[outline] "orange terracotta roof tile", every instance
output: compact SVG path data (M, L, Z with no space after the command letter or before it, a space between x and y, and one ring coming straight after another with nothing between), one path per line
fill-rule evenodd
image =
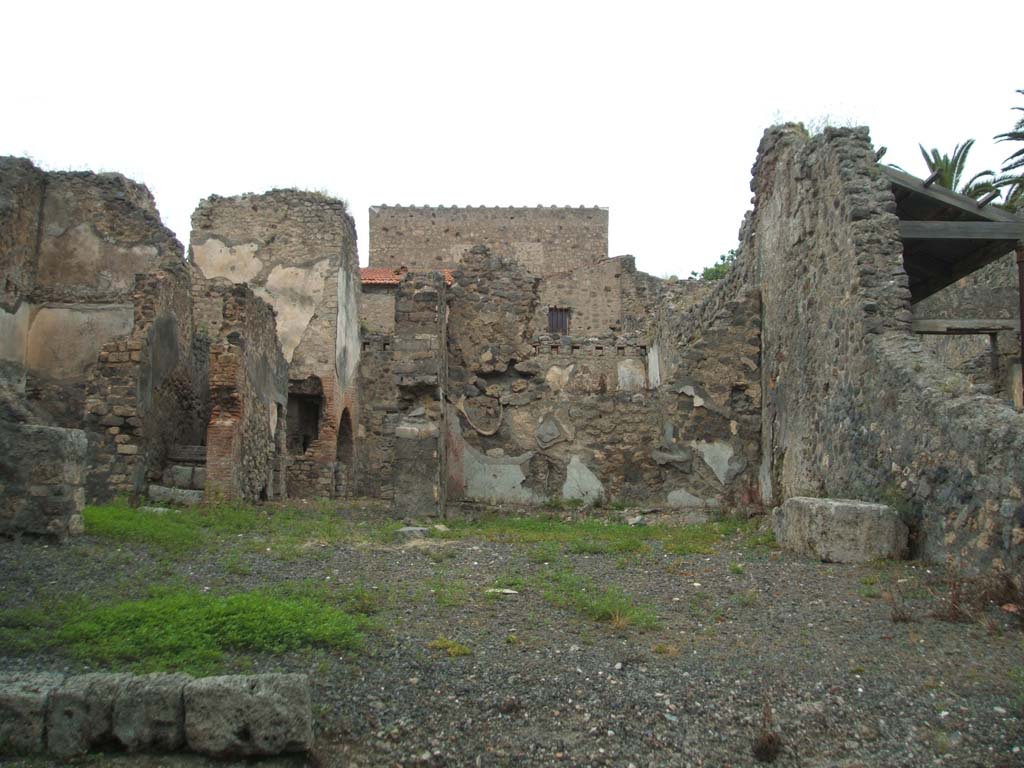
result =
M361 280L364 285L397 285L408 271L405 267L396 268L366 267L360 269ZM454 283L453 270L449 269L443 269L447 286Z

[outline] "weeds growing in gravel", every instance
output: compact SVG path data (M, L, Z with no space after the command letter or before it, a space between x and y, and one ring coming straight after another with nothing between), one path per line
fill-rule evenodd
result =
M637 603L634 598L615 586L604 588L597 586L589 579L576 573L567 567L547 568L537 577L543 597L552 604L571 609L595 621L609 623L617 629L633 628L643 630L656 628L658 624L654 608Z
M177 557L205 548L228 547L236 551L258 551L279 559L291 560L301 556L316 556L332 543L385 543L391 541L400 523L388 521L371 523L351 520L332 511L273 508L255 508L224 504L210 505L187 509L148 510L120 504L85 507L84 516L86 533L122 542L143 544Z
M457 657L471 655L473 652L469 646L443 636L440 636L428 644L428 648L443 651L450 657Z
M710 554L723 543L750 548L775 546L771 532L760 531L756 521L731 518L709 523L674 526L657 524L640 526L594 520L569 522L553 518L515 518L494 516L475 521L455 521L449 524L449 530L433 534L444 538L459 539L474 537L492 541L534 545L527 557L535 562L549 562L561 550L579 554L595 554L645 552L655 542L660 542L666 551L678 554Z
M28 615L10 611L0 614L0 622L6 631L15 630L37 646L21 650L39 650L46 648L63 651L90 665L146 671L180 670L196 674L209 674L221 669L228 653L277 653L319 646L350 650L361 648L364 643L363 629L369 625L366 617L329 604L324 598L308 594L286 594L284 590L263 590L220 596L179 588L154 589L149 598L92 605L83 600L69 601L57 609ZM1 637L0 644L8 650L10 637Z

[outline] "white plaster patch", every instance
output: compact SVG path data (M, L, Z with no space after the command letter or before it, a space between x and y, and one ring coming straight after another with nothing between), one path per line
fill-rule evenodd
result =
M691 441L690 446L698 452L706 464L712 469L719 481L725 484L729 471L729 463L735 452L729 443L721 442Z
M627 358L618 362L617 367L617 385L618 391L625 392L638 392L646 389L646 373L642 362L637 358Z
M523 468L533 454L528 453L518 457L487 457L472 446L463 443L463 470L465 483L464 494L466 498L493 503L506 502L530 504L542 501L532 490L525 486L526 477Z
M361 284L344 268L338 270L337 291L337 330L335 354L336 372L341 389L346 389L355 379L361 350L358 296Z
M277 328L285 360L290 363L294 353L323 295L325 280L329 266L329 260L321 260L311 267L295 267L275 266L268 277L264 287L253 290L274 307L277 317Z
M229 246L214 237L201 244L192 246L193 260L207 278L225 277L235 283L251 282L259 275L263 268L263 263L256 255L259 247L257 243L247 243L235 246Z
M553 392L558 392L567 387L575 367L575 363L565 367L554 365L550 366L545 375L545 381L549 387Z
M652 389L659 387L661 384L660 359L660 354L656 341L649 350L647 361L647 373L649 385Z
M563 485L562 496L567 499L580 499L587 503L593 503L601 500L604 495L603 485L594 473L583 464L579 457L573 455L567 468L566 480Z

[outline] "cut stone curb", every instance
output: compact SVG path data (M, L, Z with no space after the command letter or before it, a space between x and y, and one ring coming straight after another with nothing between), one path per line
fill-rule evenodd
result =
M63 757L82 755L94 748L107 746L114 740L113 729L114 704L121 690L132 677L126 674L94 673L70 677L63 685L52 692L47 719L47 745L50 752Z
M113 733L119 743L130 751L150 750L159 751L176 751L185 744L183 690L192 678L184 674L152 674L135 677L130 677L121 684L113 708Z
M193 751L218 757L231 756L262 756L307 751L312 745L313 737L310 690L307 676L300 674L267 674L251 676L226 676L197 679L184 688L185 728L188 746Z
M52 692L60 686L64 679L64 675L47 673L0 675L0 754L32 753L44 751L45 746L44 739L47 708Z

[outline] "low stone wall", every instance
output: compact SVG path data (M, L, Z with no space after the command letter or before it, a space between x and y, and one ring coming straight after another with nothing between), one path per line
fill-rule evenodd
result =
M162 752L190 751L217 757L265 756L307 751L313 743L310 685L305 674L274 674L193 678L183 674L156 674L137 676L128 674L98 673L71 676L49 673L0 675L0 755L48 752L65 759L95 751Z

